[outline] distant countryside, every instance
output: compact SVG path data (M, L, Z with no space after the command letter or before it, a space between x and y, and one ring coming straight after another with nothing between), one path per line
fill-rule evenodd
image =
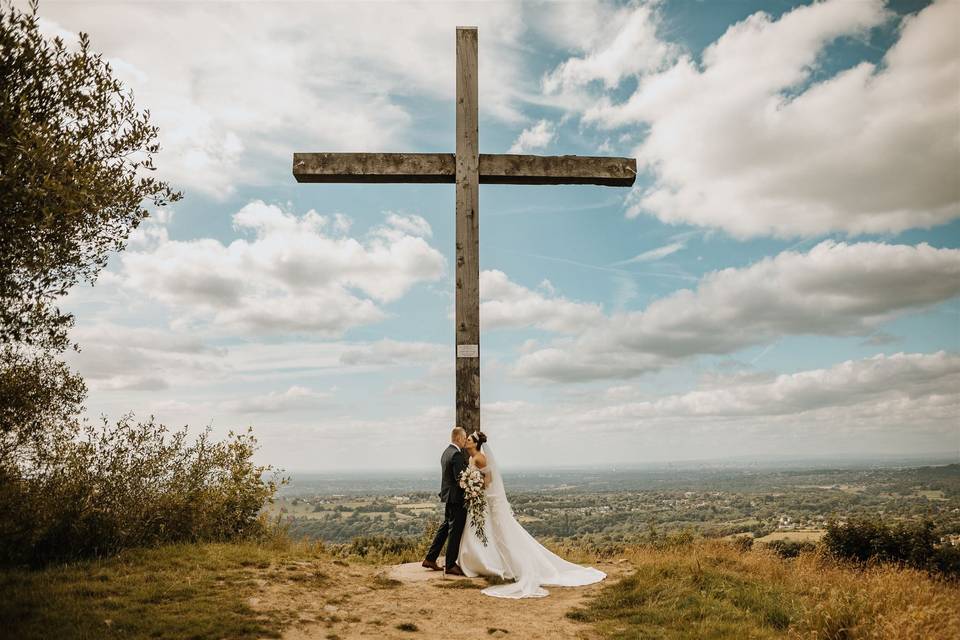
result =
M750 536L758 542L817 542L831 517L840 523L857 516L881 516L887 523L932 520L941 544L960 545L960 463L927 466L882 468L862 464L853 468L786 468L666 466L627 470L586 470L514 472L505 476L512 507L519 520L534 536L571 540L598 547L613 543L630 543L685 530L706 537ZM435 473L399 473L386 477L327 474L295 474L269 510L272 515L287 524L292 536L344 544L359 536L419 536L440 518L441 506L435 496Z

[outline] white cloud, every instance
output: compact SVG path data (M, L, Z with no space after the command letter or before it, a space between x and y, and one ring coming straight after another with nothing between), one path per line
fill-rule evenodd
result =
M215 379L220 377L224 370L227 350L210 344L196 335L143 327L132 327L109 323L76 326L71 332L71 337L82 349L78 352L70 351L65 354L67 361L80 372L93 391L145 391L167 389L176 381L192 380L198 378Z
M291 411L299 411L313 409L328 404L333 396L333 392L325 391L318 391L297 385L293 385L283 392L273 392L220 402L220 409L231 413L242 414L265 413L281 413Z
M955 418L960 407L960 355L941 352L929 354L895 354L845 362L821 369L761 377L729 376L686 392L656 395L645 402L630 399L628 387L615 387L577 402L551 401L537 403L485 394L482 407L483 425L501 465L512 469L561 464L601 464L719 457L749 451L759 454L789 451L793 455L821 455L825 452L862 454L875 451L902 452L928 451L955 444ZM403 461L413 468L432 468L455 417L450 402L369 420L346 415L271 429L271 434L288 442L288 457L301 461L301 468L359 468L373 464L387 452L403 452ZM272 438L265 446L279 446Z
M426 237L432 237L432 229L428 222L421 216L415 214L405 215L394 213L390 213L387 217L387 224L402 232L406 233L413 236Z
M546 120L541 120L531 127L524 129L507 152L513 154L525 154L532 151L545 149L556 137L556 128L554 124Z
M334 223L333 225L336 232L343 234L348 233L352 225L352 221L350 217L341 213L334 213Z
M405 396L418 395L435 395L448 390L450 386L424 379L416 379L412 380L402 380L392 383L387 387L386 392L389 395Z
M798 415L830 408L859 406L862 410L898 402L930 402L941 408L960 405L960 355L941 352L931 354L908 354L880 355L862 360L842 362L829 368L777 375L771 379L759 381L734 377L714 382L710 388L662 397L648 401L617 404L590 410L583 416L587 421L630 420L648 418L717 418L721 417Z
M123 286L165 303L179 312L181 321L208 320L223 330L246 333L302 332L327 337L338 336L351 327L381 320L385 316L378 304L397 300L418 282L436 280L444 274L445 259L422 238L391 226L376 229L364 242L344 235L327 235L328 218L311 211L299 217L257 200L243 207L233 218L236 229L255 233L254 240L238 239L226 245L216 240L173 241L162 239L154 248L142 251L130 250L121 255ZM341 219L334 226L344 229Z
M608 42L615 37L624 18L629 15L629 8L619 7L610 2L549 2L540 5L549 7L549 10L540 12L534 20L529 20L529 27L560 47L585 52L598 47L600 43Z
M695 290L679 290L637 312L619 313L594 323L574 340L569 338L521 355L514 370L521 376L561 381L632 377L701 354L727 354L752 345L767 343L783 335L867 336L882 324L902 313L920 310L960 295L960 249L937 249L925 244L915 246L868 243L847 244L824 241L806 253L788 251L741 269L730 268L705 275Z
M566 333L577 333L603 319L602 309L598 304L574 302L557 295L551 284L541 285L546 295L537 292L510 281L506 274L497 270L485 270L480 275L480 316L482 329L513 328L531 326L551 331Z
M161 376L146 374L140 375L115 375L105 379L94 379L90 381L89 387L94 390L101 391L159 391L167 389L170 387L168 380Z
M509 4L395 3L299 3L294 14L286 3L267 3L230 5L166 3L77 4L61 2L40 7L47 33L89 32L93 48L111 60L119 77L135 91L138 106L149 107L163 146L158 165L163 176L180 186L225 198L240 184L259 184L288 175L292 151L415 151L416 140L408 137L414 118L406 106L411 97L451 101L455 91L455 25L477 24L480 35L481 114L512 122L523 121L517 105L524 91L534 88L532 80L524 82L523 13Z
M604 129L645 126L650 130L636 151L639 162L656 178L653 184L635 189L628 215L650 213L667 223L721 228L735 236L813 236L836 231L852 234L892 232L940 224L960 216L960 151L956 134L957 106L960 101L960 46L955 27L960 17L960 3L941 0L904 21L898 40L879 65L862 63L822 80L811 81L819 58L831 42L846 36L858 37L892 17L879 0L856 2L832 0L793 9L776 20L760 12L733 26L703 52L701 64L685 54L659 73L632 69L612 73L607 80L615 83L624 72L639 76L639 87L627 101L615 104L606 96L581 100L584 121ZM573 82L589 57L568 60L547 77ZM633 10L646 21L649 10L642 6ZM584 73L584 78L604 77L600 72Z
M108 343L121 344L128 347L171 353L190 354L209 354L221 356L227 353L225 349L211 345L195 334L181 334L164 329L124 326L109 323L86 326L79 326L71 332L71 338L82 347L88 343Z
M615 263L617 265L622 265L640 262L649 262L659 260L682 250L686 245L682 242L676 242L658 247L644 252L634 257L627 260Z
M611 23L619 27L611 39L593 43L589 53L583 56L570 58L544 77L543 86L545 93L556 93L564 89L576 88L599 80L608 89L617 87L625 77L656 70L675 55L675 47L659 39L656 33L657 22L655 8L647 4L641 4L632 8L619 11Z
M287 384L291 387L302 387L305 380L361 369L368 372L398 367L413 367L425 371L424 388L452 379L453 346L422 342L406 342L388 339L372 342L320 342L311 340L257 341L229 341L229 346L222 346L224 335L215 327L199 331L192 329L131 327L107 322L85 323L81 316L80 324L71 331L71 337L81 348L80 352L67 351L65 358L84 378L93 391L117 391L174 389L187 394L198 393L211 400L194 404L205 412L194 411L194 420L208 420L211 411L228 411L235 386ZM118 395L109 401L122 399Z
M445 357L452 358L453 349L452 345L446 346L433 343L413 342L404 342L388 339L383 339L379 341L349 348L340 355L340 362L345 365L356 366L381 366L437 363Z
M631 387L613 387L606 393L585 394L576 402L547 402L519 407L508 413L485 412L484 427L502 461L526 467L525 455L547 456L555 466L561 458L575 464L710 459L749 452L760 458L768 454L812 457L841 454L860 456L877 452L896 454L937 451L956 452L956 417L960 411L960 354L939 352L930 354L895 354L839 363L825 368L760 378L732 376L686 392L655 395L642 400L628 398Z

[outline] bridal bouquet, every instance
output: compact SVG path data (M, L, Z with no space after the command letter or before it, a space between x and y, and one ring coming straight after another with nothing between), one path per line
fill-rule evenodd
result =
M470 522L476 531L478 538L485 547L487 543L487 537L484 529L486 502L485 490L483 474L476 467L469 467L460 473L459 486L464 489L465 497L468 503L468 509L470 517Z

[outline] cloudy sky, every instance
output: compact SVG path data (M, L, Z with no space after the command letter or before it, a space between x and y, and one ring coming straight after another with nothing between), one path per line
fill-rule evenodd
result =
M641 170L635 188L484 186L480 194L482 421L506 467L687 460L731 456L960 452L960 3L833 0L817 3L666 0L624 3L396 3L42 2L43 29L71 41L84 30L162 129L161 171L186 197L142 226L93 287L73 290L65 306L77 314L75 367L88 379L90 415L153 414L169 425L213 426L218 433L252 424L262 444L260 459L289 469L433 468L453 420L453 294L454 194L452 185L297 185L290 172L293 151L453 151L454 27L479 26L481 152L636 156Z

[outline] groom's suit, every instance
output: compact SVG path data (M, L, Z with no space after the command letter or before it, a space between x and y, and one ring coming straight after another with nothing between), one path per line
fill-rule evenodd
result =
M447 546L445 558L445 568L450 569L455 565L458 558L460 543L465 526L467 515L463 489L459 485L459 476L467 466L466 455L456 446L451 443L443 453L441 459L442 479L439 497L445 504L444 520L438 529L427 555L427 560L435 562L445 542Z

